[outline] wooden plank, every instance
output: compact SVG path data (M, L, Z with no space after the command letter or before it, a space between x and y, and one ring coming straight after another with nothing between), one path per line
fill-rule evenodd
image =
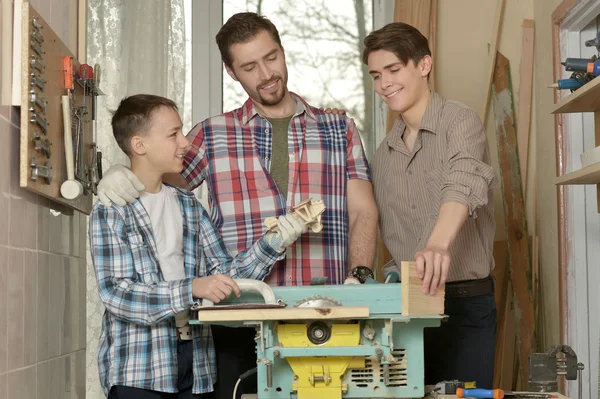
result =
M514 301L519 352L519 361L521 368L521 376L527 375L529 354L537 350L533 304L533 294L531 278L531 266L522 187L522 183L519 172L518 153L509 63L508 59L499 52L496 58L496 67L494 73L492 97L495 115L501 180L505 218L508 231L508 241L511 283L514 291ZM526 380L523 384L526 388Z
M502 366L504 358L505 350L504 346L505 338L506 313L508 296L507 297L509 282L508 247L508 241L494 241L493 254L495 265L492 275L495 280L495 299L497 310L497 331L493 387L500 387L502 379Z
M1 57L0 56L1 62L0 69L1 73L0 80L0 105L11 105L12 89L12 59L12 35L13 37L12 29L13 23L12 19L13 13L13 2L10 0L2 0L0 16L0 34L2 38L0 45Z
M432 53L432 58L434 58L437 29L437 0L395 0L394 11L394 22L404 22L418 29L428 40L430 49ZM430 88L435 89L435 82L433 68L429 78Z
M520 168L524 195L526 196L527 192L527 185L529 149L531 111L533 73L534 43L535 28L534 20L525 19L523 25L522 52L521 57L518 119L517 130Z
M584 168L571 172L559 176L556 180L556 185L583 184L596 184L600 183L600 163L596 163Z
M78 14L77 29L77 48L78 58L81 63L86 63L87 57L87 31L88 9L88 0L78 0L78 6L77 10Z
M422 289L422 279L417 275L416 268L416 262L401 262L401 277L402 299L402 316L429 315L439 315L444 314L445 287L439 288L434 296L423 294Z
M485 127L487 123L487 116L489 108L491 85L493 78L495 67L495 63L503 16L505 0L497 0L495 13L494 24L492 30L492 37L491 44L489 48L488 57L486 65L486 71L484 77L484 88L485 92L482 107L480 110L479 115Z
M274 320L292 320L315 319L356 319L369 317L369 306L337 306L328 308L294 308L272 309L248 309L216 310L198 311L198 321L203 322L249 321Z
M92 195L91 191L75 200L66 200L60 193L60 186L67 178L61 96L66 95L63 70L63 56L73 57L73 68L77 77L80 64L69 50L47 23L28 2L24 2L22 11L21 74L20 169L20 186L66 206L87 214L91 213L92 203ZM83 164L89 167L95 154L92 150L92 111L91 107L92 99L90 95L84 95L84 88L76 81L72 92L71 107L85 109L83 120ZM35 157L36 165L45 165L48 160L52 166L52 179L49 184L44 178L39 177L36 181L32 181L32 161ZM31 41L34 16L42 27L43 43L40 47L42 52L41 57L32 50ZM35 149L34 135L36 131L44 139L51 141L51 153L50 158ZM39 98L48 101L45 110L35 105L31 112L30 90L34 91ZM31 122L34 111L42 118L46 120L48 125L47 133L37 124ZM44 90L31 84L31 73L46 81ZM33 68L29 60L35 55L44 66L43 73Z

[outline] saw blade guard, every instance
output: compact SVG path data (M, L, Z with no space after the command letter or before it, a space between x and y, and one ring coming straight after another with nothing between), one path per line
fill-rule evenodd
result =
M259 293L263 297L265 304L270 305L277 305L278 303L272 288L267 284L262 281L258 280L250 279L237 279L233 281L235 281L242 292L255 292ZM215 305L212 300L207 299L203 299L200 308L210 307L214 307Z

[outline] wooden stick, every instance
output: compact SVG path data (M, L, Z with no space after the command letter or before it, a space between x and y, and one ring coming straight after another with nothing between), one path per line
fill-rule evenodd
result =
M489 100L494 71L499 38L503 15L505 0L497 0L494 23L492 31L492 38L491 45L489 49L488 58L486 66L484 85L485 94L482 106L483 107L480 111L480 117L485 127L486 126L487 120L487 115L489 108Z
M535 25L533 20L525 19L523 25L522 52L521 56L520 75L519 103L518 114L518 123L517 127L519 159L524 198L527 194L528 160L528 152L530 136L531 106L532 94L533 72L534 44Z

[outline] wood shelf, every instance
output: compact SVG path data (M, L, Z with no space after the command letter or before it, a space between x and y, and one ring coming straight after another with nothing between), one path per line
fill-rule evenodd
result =
M581 88L562 99L556 104L552 112L553 114L560 113L569 113L592 112L600 110L600 78L595 78L595 79L581 87Z
M567 173L557 178L556 183L557 185L580 184L596 184L600 183L600 162L599 162L573 172Z

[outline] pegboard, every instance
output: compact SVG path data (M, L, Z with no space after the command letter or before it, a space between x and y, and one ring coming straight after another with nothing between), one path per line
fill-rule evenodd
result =
M98 174L98 156L94 142L92 117L94 95L99 93L97 86L92 79L85 79L80 73L80 64L67 47L34 8L27 2L23 2L21 49L22 60L21 97L20 186L88 215L91 211L95 184L91 184L92 178ZM61 194L61 184L67 180L67 170L62 96L70 94L71 122L71 135L76 176L83 189L83 194L71 201ZM67 63L72 63L73 75L64 72ZM72 90L67 90L70 75L72 79Z

